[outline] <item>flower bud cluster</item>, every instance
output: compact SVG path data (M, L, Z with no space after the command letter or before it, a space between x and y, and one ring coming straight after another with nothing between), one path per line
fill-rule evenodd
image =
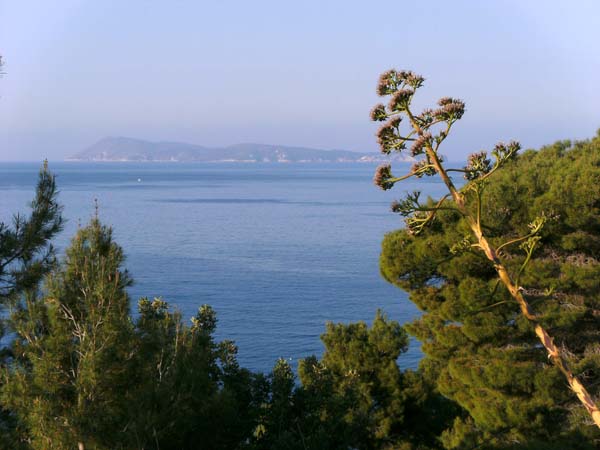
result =
M421 193L420 191L414 191L408 193L404 199L400 200L394 200L391 205L391 211L399 214L406 217L412 214L420 208L419 198Z
M415 117L421 127L425 127L429 125L433 122L434 118L433 117L433 110L428 108L424 110L419 115Z
M377 95L382 96L388 95L394 92L397 87L397 71L392 69L381 74L378 81L377 90Z
M512 141L507 144L501 142L495 145L494 149L492 150L492 154L495 156L499 163L501 163L514 157L521 148L521 146L517 141Z
M414 207L405 200L397 201L399 200L394 200L390 206L391 212L399 214L404 217L408 216L414 212Z
M402 71L401 74L406 84L410 86L414 89L418 89L422 86L425 79L421 76L413 73L414 72L408 71Z
M389 154L392 147L396 139L396 131L392 125L388 123L384 123L378 130L376 134L378 143L380 147L381 153Z
M432 111L432 115L434 119L442 121L451 122L458 120L462 117L465 111L465 105L463 101L449 97L442 97L438 102L439 108Z
M406 111L414 94L414 90L410 89L400 89L394 93L388 105L390 110L396 112Z
M424 150L427 146L431 146L431 142L432 136L430 132L424 132L418 136L418 137L413 143L411 147L411 155L414 157L423 154Z
M491 160L487 156L487 152L483 151L482 152L474 153L469 156L467 162L467 166L464 167L465 172L464 178L468 180L474 180L490 172L491 168Z
M371 120L381 122L388 121L379 128L376 134L378 143L382 153L388 154L392 151L401 151L406 149L407 141L412 141L411 137L414 133L414 130L405 136L402 136L399 127L401 119L400 114L408 110L416 89L420 88L424 82L424 78L421 76L409 71L405 71L389 70L380 76L377 88L377 93L381 96L392 96L386 108L385 104L378 104L371 110L370 115ZM423 126L429 124L434 119L430 118L428 123L423 122Z
M380 127L376 134L379 146L382 153L389 154L392 149L400 151L406 148L399 134L399 128L402 118L400 117L394 117Z
M385 107L383 104L378 104L372 109L370 113L370 117L372 121L382 121L387 120L388 116L386 112Z
M397 116L392 118L387 122L388 124L388 125L395 129L397 131L399 131L399 127L403 117Z
M417 89L421 87L424 81L423 77L410 71L397 71L392 69L383 73L380 77L377 87L377 94L381 96L389 95L400 89L403 85L412 87L413 89Z
M402 213L403 209L402 208L402 203L397 200L393 200L390 206L390 208L391 212L396 213Z
M422 160L413 164L411 168L411 173L418 178L422 178L424 176L432 176L437 173L434 166L426 160Z
M392 188L394 183L389 179L393 178L391 171L391 164L384 164L377 167L373 180L374 184L383 190L388 190Z

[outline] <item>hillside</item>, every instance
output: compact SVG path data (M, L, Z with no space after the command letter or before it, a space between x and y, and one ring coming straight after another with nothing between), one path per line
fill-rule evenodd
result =
M343 150L327 150L299 147L246 143L217 148L184 143L170 142L151 142L137 139L122 137L109 137L101 140L95 144L68 159L72 161L141 161L206 162L363 162L370 162L386 161L390 158L377 153L362 153ZM405 159L396 157L396 161Z

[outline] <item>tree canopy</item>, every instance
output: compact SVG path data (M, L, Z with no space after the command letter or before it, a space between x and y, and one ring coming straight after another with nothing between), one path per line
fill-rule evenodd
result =
M80 449L151 448L195 448L199 441L207 449L232 448L252 431L253 376L236 364L236 347L229 340L217 344L212 337L216 324L215 312L208 306L201 307L191 326L183 325L179 313L171 313L163 300L140 300L138 320L132 318L126 289L132 281L123 266L123 250L113 241L111 230L94 217L89 225L78 231L66 253L66 259L49 274L43 294L26 296L13 313L11 321L16 336L12 346L13 357L6 364L1 400L17 420L11 437L13 446L66 449L78 445Z
M314 356L299 363L299 385L287 361L279 360L269 376L249 372L236 362L237 347L230 341L215 342L216 314L204 304L189 326L183 324L179 313L170 311L165 300L143 298L138 302L139 314L134 320L130 312L130 299L126 290L132 281L123 265L123 249L114 242L111 229L101 224L97 216L74 237L64 259L48 275L42 292L31 291L14 308L10 323L15 334L11 348L13 357L6 359L0 400L13 419L3 441L10 448L68 449L77 446L81 449L153 448L268 449L427 448L448 425L455 408L414 372L400 370L396 359L407 350L408 338L401 326L378 311L371 327L362 322L348 325L329 323L322 338L326 349L321 361Z
M38 182L34 199L30 204L31 212L28 217L18 214L14 215L11 223L0 223L0 303L6 304L10 300L27 290L36 288L43 277L52 267L54 263L54 253L51 240L62 228L63 223L61 214L62 208L57 201L57 194L55 177L48 169L46 161L39 174Z
M438 210L434 221L417 235L406 229L387 234L382 245L381 272L385 279L409 292L410 298L424 313L406 328L421 341L424 354L420 369L434 380L441 393L461 406L466 412L443 437L446 448L472 448L478 445L487 448L595 448L600 435L582 406L569 390L559 370L551 362L517 303L499 280L493 265L479 250L469 246L456 247L469 235L469 226L464 216L453 210ZM600 395L600 268L598 243L600 238L600 135L588 141L575 142L563 141L536 151L528 151L499 170L486 186L482 199L481 221L491 242L498 245L528 234L537 217L546 217L546 223L539 236L540 241L526 265L528 250L517 244L501 248L502 260L511 272L517 274L522 293L535 309L543 325L562 349L574 373L583 379L594 397Z

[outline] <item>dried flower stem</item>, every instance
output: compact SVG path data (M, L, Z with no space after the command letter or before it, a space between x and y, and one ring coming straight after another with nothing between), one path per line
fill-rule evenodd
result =
M522 313L534 326L535 332L555 366L563 373L571 389L591 416L595 424L600 428L600 410L586 389L570 369L565 357L563 357L561 349L554 343L553 339L540 324L538 319L527 301L522 294L518 285L514 282L507 269L502 263L497 255L497 251L489 242L484 234L479 220L475 218L466 206L465 195L456 188L439 158L436 148L429 145L425 147L425 152L446 186L459 211L467 218L470 227L477 241L479 247L493 264L499 278L519 305ZM407 107L407 114L414 129L421 135L422 131Z

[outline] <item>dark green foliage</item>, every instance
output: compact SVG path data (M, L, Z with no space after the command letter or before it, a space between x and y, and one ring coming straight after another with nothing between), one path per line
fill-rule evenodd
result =
M45 274L52 268L55 261L53 249L50 241L62 228L62 208L57 202L57 193L54 175L49 172L47 161L45 161L39 174L34 201L30 202L31 212L30 217L24 217L19 214L14 215L10 225L0 221L0 306L5 305L9 300L14 299L27 290L35 289ZM0 55L0 77L4 63L2 55ZM0 339L2 336L2 330L0 326Z
M11 447L71 449L80 444L87 449L146 448L191 448L218 449L235 448L251 434L256 422L254 401L261 391L259 379L237 365L235 346L230 342L215 343L212 338L216 323L215 312L204 305L189 327L183 325L179 313L169 313L166 302L141 299L139 319L134 324L129 312L129 299L125 288L132 282L123 267L123 251L113 240L111 230L94 218L89 226L79 230L67 252L66 260L49 275L43 295L28 295L16 308L11 322L16 334L12 349L14 356L4 372L1 400L16 421Z
M67 252L65 262L50 274L43 297L28 296L14 313L12 322L17 336L13 346L14 360L7 371L1 399L20 419L34 448L69 448L81 441L88 448L115 447L120 438L113 432L124 424L124 394L128 387L130 362L134 356L131 346L133 339L133 327L129 315L129 298L125 290L131 281L126 272L120 269L123 259L122 251L112 240L110 230L94 219L88 227L79 230Z
M50 241L62 228L61 206L56 201L57 194L54 176L49 171L45 162L40 172L34 200L30 204L32 210L28 218L18 214L14 216L11 224L0 223L0 315L0 339L4 339L6 311L2 308L13 303L26 292L35 291L43 277L53 266L55 262L54 252ZM3 442L11 442L14 437L14 431L17 425L13 417L0 402L0 448ZM4 347L0 349L0 368L5 364L6 358L10 357L10 350Z
M162 299L140 299L138 319L131 318L127 288L132 281L124 267L123 250L113 241L111 228L104 227L96 217L74 237L64 260L49 273L42 291L34 290L40 277L52 267L51 251L32 282L13 292L13 309L10 323L14 336L3 372L0 400L5 408L0 448L70 449L80 445L86 449L194 449L322 449L437 448L439 435L456 414L453 406L436 392L432 384L419 373L401 371L396 362L408 344L406 333L399 325L378 313L371 328L362 323L343 325L328 324L323 340L326 351L321 361L311 357L299 364L300 386L287 362L280 360L268 377L252 373L238 366L235 346L231 341L215 342L216 313L209 307L203 305L189 327L183 324L179 313L171 311ZM54 203L54 180L43 170L41 186L53 202L38 200L33 210L49 211L45 219L31 220L41 224L61 211ZM60 227L59 217L47 230L45 243Z
M46 163L40 172L34 200L31 203L31 213L28 218L18 214L13 217L12 224L0 223L0 303L4 304L26 290L36 288L42 278L50 269L54 262L54 255L50 240L62 229L61 207L56 200L57 194L54 175L49 172Z
M128 411L128 431L134 438L129 445L134 448L180 449L184 448L223 449L235 448L252 433L256 420L254 399L260 397L260 383L253 374L239 367L236 358L237 349L231 341L214 343L212 336L216 326L216 314L210 307L203 305L193 319L191 327L183 326L179 313L170 313L165 302L159 299L152 301L143 298L139 303L140 316L136 327L137 343L135 363L135 380L128 395L131 406Z
M440 391L468 411L470 418L457 420L453 428L443 435L446 448L570 448L595 448L600 435L577 400L569 390L560 372L548 360L547 355L506 289L499 283L493 266L479 250L457 245L469 234L465 220L456 212L439 210L432 226L424 228L417 237L401 229L386 236L381 257L381 272L387 280L409 291L411 300L424 312L423 316L408 326L408 330L422 342L425 355L421 370L435 378ZM499 170L488 183L483 195L482 221L489 239L497 245L528 233L528 225L538 217L546 217L547 221L542 231L540 245L519 278L519 284L525 287L524 294L557 344L565 344L570 365L595 396L600 395L600 251L600 137L581 143L560 142L536 152L529 151ZM502 247L502 258L512 273L518 274L526 254L518 244Z
M300 367L300 378L304 385L316 385L318 380L313 377L319 371L329 377L333 395L345 402L343 414L353 441L351 444L360 448L380 448L387 444L391 445L398 440L403 430L403 416L402 375L396 361L401 352L405 352L408 341L405 331L395 322L388 322L379 312L370 330L364 323L345 325L328 323L326 332L322 337L326 350L321 361L317 363L313 361L311 368L306 364Z
M258 431L255 448L266 449L415 449L438 448L437 436L449 425L456 414L456 408L436 392L428 381L419 373L410 371L402 372L397 365L397 358L405 351L408 342L406 333L397 322L390 321L379 312L370 328L364 322L346 325L328 323L326 333L321 336L326 349L321 361L312 356L300 362L298 370L301 384L294 389L292 372L285 361L279 360L272 374L271 396Z

